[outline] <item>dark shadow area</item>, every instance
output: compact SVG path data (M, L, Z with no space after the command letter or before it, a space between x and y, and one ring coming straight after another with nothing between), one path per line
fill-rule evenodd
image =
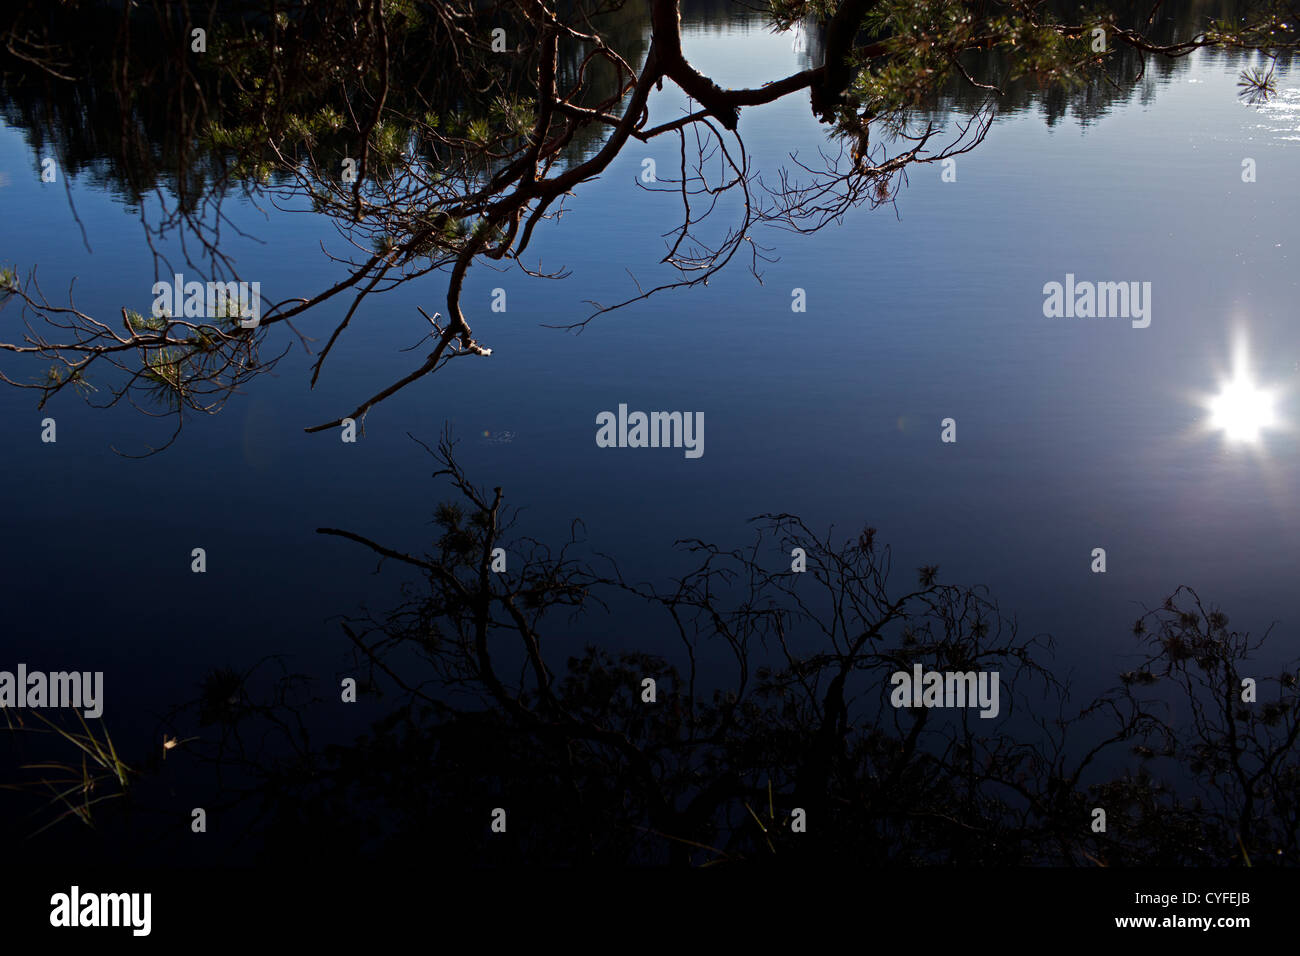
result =
M272 657L246 670L208 674L200 698L172 712L155 743L109 741L108 723L9 710L7 837L33 849L102 862L262 862L421 861L447 865L852 863L861 866L1260 866L1297 864L1300 814L1298 663L1273 676L1251 665L1266 636L1233 629L1224 612L1182 587L1133 624L1138 661L1107 693L1078 704L1053 670L1050 638L1019 636L1015 624L983 590L941 583L937 567L901 572L870 526L845 541L816 533L791 514L760 516L752 544L728 551L697 540L678 542L688 571L664 584L636 583L588 540L579 522L569 540L546 543L521 535L502 491L476 488L460 468L446 437L432 453L453 496L434 510L435 534L424 554L400 553L351 530L320 528L323 547L367 547L390 574L406 574L403 604L341 620L339 633L355 650L354 687L288 672ZM654 621L664 636L654 647L617 653L573 643L573 633L631 618ZM345 744L319 742L311 730L327 708L373 706L381 716L366 735ZM966 703L901 692L898 676L972 674ZM189 832L194 806L205 807L211 837ZM974 697L980 673L998 681L998 695Z

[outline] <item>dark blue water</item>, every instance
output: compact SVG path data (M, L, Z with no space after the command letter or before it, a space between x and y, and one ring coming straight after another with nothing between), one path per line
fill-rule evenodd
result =
M289 330L276 325L267 348L293 347L273 377L261 377L215 416L191 418L173 448L140 461L120 457L166 441L172 427L123 407L97 412L65 393L37 412L32 394L0 389L6 654L38 668L105 670L109 709L129 725L191 696L204 671L279 653L328 683L348 669L335 615L392 604L401 574L374 576L375 558L354 544L314 534L319 525L347 528L406 551L429 543L432 506L450 493L429 477L436 465L406 433L432 444L450 422L469 475L525 509L519 529L542 539L565 534L573 517L637 579L686 569L673 540L694 536L732 547L750 541L749 516L783 510L851 536L868 523L894 548L900 587L920 564L939 564L943 581L985 585L1026 632L1054 634L1060 661L1090 685L1109 685L1133 649L1128 625L1181 583L1194 586L1244 630L1276 625L1272 650L1280 658L1298 649L1294 585L1300 566L1299 336L1294 321L1300 271L1300 84L1282 72L1277 102L1259 110L1237 99L1238 62L1198 55L1083 123L1071 114L1049 125L1038 106L1004 114L947 183L936 165L913 169L895 207L858 211L814 237L769 231L758 237L780 261L763 266L761 284L738 262L703 288L663 295L594 320L580 335L548 327L585 319L589 300L612 302L670 274L655 267L678 212L674 197L637 188L644 158L673 169L676 140L630 145L603 176L576 189L562 220L540 229L527 261L572 272L557 282L475 266L466 285L465 313L490 358L459 360L371 410L358 444L302 429L337 417L420 363L427 349L402 354L426 332L417 308L443 309L444 279L431 276L365 302L311 390L308 359ZM0 129L0 263L39 267L44 291L57 299L75 275L77 305L95 316L149 308L154 272L137 213L88 174L69 189L93 253L84 249L63 184L41 184L39 160L18 130ZM340 242L325 219L230 199L224 211L258 242L227 233L224 249L271 300L317 291L342 276L317 245ZM725 86L753 85L803 66L792 39L738 24L688 30L686 55ZM1241 444L1210 428L1202 398L1217 391L1239 336L1248 339L1255 381L1277 392L1276 426ZM595 415L618 408L704 412L705 454L693 461L676 449L598 449ZM1070 274L1082 280L1151 282L1153 320L1044 318L1042 286ZM824 138L802 97L744 111L740 131L758 169L773 170L793 151L810 157ZM614 614L575 630L574 638L671 653L671 635ZM320 347L347 306L329 303L294 323ZM669 89L650 102L655 118L671 119L685 104ZM39 441L45 415L58 420L58 444ZM206 548L208 573L190 573L192 548ZM956 419L957 443L940 442L940 420ZM1107 573L1091 573L1092 549L1106 549ZM1256 160L1257 182L1241 181L1242 159ZM505 289L507 311L491 312L493 289ZM791 312L793 289L805 289L807 311ZM0 313L8 337L18 319L13 307Z

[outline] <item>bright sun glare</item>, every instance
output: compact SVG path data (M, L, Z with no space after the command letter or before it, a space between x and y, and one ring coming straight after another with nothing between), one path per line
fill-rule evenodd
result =
M1210 414L1210 427L1223 433L1224 437L1233 442L1256 443L1264 430L1277 425L1276 394L1273 390L1262 388L1254 380L1249 368L1244 344L1239 344L1236 352L1232 377L1221 384L1218 394L1210 397L1206 403Z

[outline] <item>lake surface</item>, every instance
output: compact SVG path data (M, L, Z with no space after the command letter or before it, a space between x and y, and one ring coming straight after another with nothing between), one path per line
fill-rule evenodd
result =
M672 169L676 140L630 145L603 176L576 189L563 220L540 229L528 259L572 272L557 282L475 266L467 280L466 312L490 358L457 362L372 409L358 444L302 429L337 417L418 364L424 352L402 353L425 333L416 307L441 308L446 280L435 274L365 303L312 391L306 355L282 325L269 344L293 348L272 377L259 378L215 417L190 419L174 447L141 461L120 457L163 442L171 429L124 406L99 412L64 393L39 412L30 393L0 389L7 656L47 669L103 670L118 727L140 729L186 698L212 666L244 667L273 652L328 683L349 670L335 616L393 602L401 573L374 574L374 556L354 544L316 535L317 526L343 527L405 551L428 544L433 505L451 495L409 433L431 444L449 422L469 476L525 509L519 529L540 539L560 537L579 516L595 548L617 555L630 577L658 579L688 566L672 542L693 536L731 548L751 541L750 516L785 511L853 538L866 523L894 548L897 584L910 585L917 566L937 563L946 582L985 585L1025 632L1053 634L1059 662L1089 688L1108 686L1132 663L1131 621L1183 583L1224 609L1236 627L1259 633L1276 621L1270 656L1291 657L1300 647L1294 589L1300 565L1300 343L1295 314L1300 276L1300 80L1283 69L1272 106L1249 108L1236 95L1242 61L1198 53L1083 118L1031 102L1000 115L982 146L957 160L955 183L936 165L913 169L895 207L859 211L813 237L768 231L759 238L777 258L756 281L739 262L704 288L663 295L594 320L580 335L548 327L585 319L588 300L613 301L652 279L677 210L673 197L637 188L645 158ZM135 209L92 171L44 185L30 135L8 125L0 131L0 263L39 266L43 287L55 299L75 276L78 305L93 316L148 306L154 270ZM336 237L321 216L263 210L231 198L225 212L257 242L228 233L225 249L271 301L325 287L343 274L318 251ZM686 25L686 56L726 87L757 84L808 65L797 36L771 34L743 18ZM1218 390L1240 336L1248 340L1255 379L1278 392L1277 423L1254 443L1233 443L1209 428L1201 398ZM596 447L596 415L625 403L629 409L703 412L705 454ZM740 130L758 168L773 171L791 151L811 156L824 138L803 96L743 111ZM1045 318L1043 286L1077 280L1151 283L1151 320ZM572 639L670 653L673 637L614 613L576 628ZM347 307L330 303L295 324L319 346ZM670 88L651 98L652 116L671 119L685 104ZM45 415L58 420L57 444L39 441ZM192 548L206 548L208 573L190 573ZM1106 549L1107 573L1091 572L1093 548ZM939 440L943 419L955 419L957 442ZM507 311L489 311L496 288L505 289ZM805 290L806 312L791 311L793 289ZM1244 159L1255 160L1256 182L1242 182Z

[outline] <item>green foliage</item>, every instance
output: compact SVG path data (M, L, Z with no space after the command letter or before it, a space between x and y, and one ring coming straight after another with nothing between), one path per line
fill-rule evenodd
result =
M168 323L166 318L161 316L155 316L151 313L147 316L133 310L126 310L126 316L127 322L133 332L140 334L165 331Z

